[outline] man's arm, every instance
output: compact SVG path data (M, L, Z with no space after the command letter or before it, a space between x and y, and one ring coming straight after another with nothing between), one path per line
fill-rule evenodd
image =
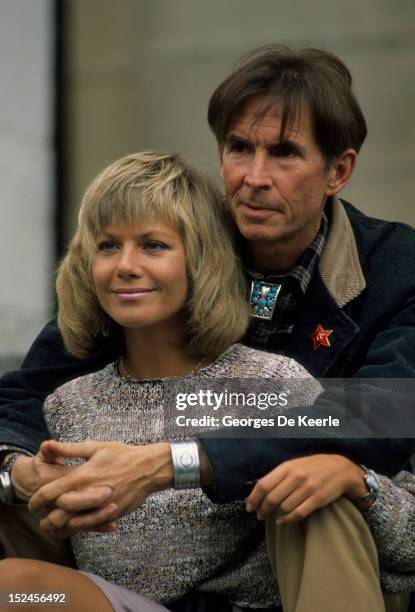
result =
M41 332L34 342L27 355L20 370L9 373L3 375L0 381L0 450L24 450L30 453L36 453L41 442L49 437L42 411L42 405L45 397L57 387L67 381L76 377L98 369L111 358L104 356L79 361L72 358L66 353L56 322L51 321Z
M319 437L305 438L222 439L209 432L198 434L198 438L212 467L215 478L215 487L205 489L206 494L215 502L221 503L245 498L249 493L253 483L276 466L288 460L301 456L324 452L343 455L387 475L393 475L405 466L415 449L415 399L410 395L391 390L382 390L375 382L390 379L415 380L415 298L409 298L398 313L379 332L370 347L364 363L348 382L346 413L350 432L349 437L337 437L330 432ZM330 417L344 419L344 394L341 388L327 388L317 399L313 406L291 408L288 415L307 415L315 417ZM391 429L399 427L404 437L391 437ZM365 384L363 397L360 382L363 378Z

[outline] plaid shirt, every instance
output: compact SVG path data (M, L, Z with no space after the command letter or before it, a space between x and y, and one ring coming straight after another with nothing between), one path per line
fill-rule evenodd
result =
M265 275L247 268L248 281L259 280L268 283L281 283L282 287L277 299L272 320L268 321L252 318L248 331L245 337L248 344L253 344L258 347L268 344L272 336L278 336L291 333L295 324L295 311L300 299L305 295L315 269L318 263L326 241L329 223L324 211L319 230L313 241L304 253L299 263L294 266L285 274L277 274ZM275 337L273 343L275 346Z

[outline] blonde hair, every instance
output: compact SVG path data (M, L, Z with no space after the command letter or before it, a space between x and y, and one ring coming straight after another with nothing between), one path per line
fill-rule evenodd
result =
M248 308L245 298L245 285L240 265L232 246L231 227L219 191L208 178L187 164L177 155L149 151L126 156L110 165L97 176L88 188L83 198L78 219L78 227L67 253L58 270L56 286L59 306L58 322L67 351L78 358L85 358L98 352L102 346L104 336L109 334L119 338L121 328L104 313L97 298L91 272L91 266L96 250L96 239L108 227L114 225L133 224L155 219L163 221L179 231L184 242L190 291L187 307L188 319L186 346L189 354L205 355L218 354L243 335L248 323Z

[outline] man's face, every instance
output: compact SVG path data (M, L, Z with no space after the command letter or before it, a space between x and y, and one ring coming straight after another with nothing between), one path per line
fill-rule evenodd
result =
M304 107L298 119L286 132L284 139L280 142L281 105L277 104L260 120L256 119L263 106L263 100L256 98L249 102L231 124L220 160L220 170L232 214L242 235L253 246L266 243L270 246L298 245L299 256L312 241L318 231L326 198L335 192L332 186L336 170L332 167L327 168L325 161L314 139L312 132L310 110Z

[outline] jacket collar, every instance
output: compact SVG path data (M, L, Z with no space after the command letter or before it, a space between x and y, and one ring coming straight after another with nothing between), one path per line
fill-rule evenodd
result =
M358 296L366 288L366 283L360 263L356 242L350 221L343 205L338 198L333 197L329 203L331 207L331 221L325 246L319 262L319 271L322 279L328 291L339 307L343 308L346 304Z

